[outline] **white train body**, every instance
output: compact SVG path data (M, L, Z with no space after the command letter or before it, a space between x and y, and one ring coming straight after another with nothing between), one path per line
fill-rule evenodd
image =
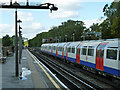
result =
M110 39L112 40L108 40L104 41L102 40L94 41L90 41L74 42L61 43L43 44L41 47L41 51L44 52L48 53L57 57L65 59L79 64L83 66L85 66L95 70L107 73L111 75L116 75L114 76L120 77L120 39L112 39L114 40Z

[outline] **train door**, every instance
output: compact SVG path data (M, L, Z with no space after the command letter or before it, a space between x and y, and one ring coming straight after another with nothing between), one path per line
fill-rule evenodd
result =
M80 63L80 48L77 48L76 53L76 62L79 63Z
M103 66L104 58L104 49L107 44L108 43L102 43L97 47L96 52L96 69L102 70L103 71L104 67L103 69L104 65Z
M66 60L68 60L68 48L66 46Z
M64 44L62 48L62 58L64 58L65 54L64 56L65 51L65 47L63 47L67 44Z
M66 51L67 47L65 45L64 50L64 59L66 59Z
M70 43L66 45L66 60L68 60L68 50L67 46L68 46L72 43Z
M64 58L64 46L62 49L62 58Z
M56 56L58 56L58 46L56 46Z

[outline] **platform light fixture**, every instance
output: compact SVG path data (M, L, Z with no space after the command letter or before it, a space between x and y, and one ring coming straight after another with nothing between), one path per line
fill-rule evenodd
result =
M16 9L15 14L15 35L16 39L15 42L15 46L16 54L15 52L16 66L16 76L18 77L19 76L18 65L18 44L17 37L18 39L17 30L17 9L50 9L51 13L52 11L56 11L59 9L53 5L55 4L48 3L44 3L47 5L45 7L44 4L36 5L37 6L32 5L32 6L29 5L29 1L27 0L26 7L25 5L21 5L15 1L15 3L12 3L12 0L10 0L10 5L4 5L6 4L0 5L0 8L15 9ZM51 6L52 5L52 7L48 7Z

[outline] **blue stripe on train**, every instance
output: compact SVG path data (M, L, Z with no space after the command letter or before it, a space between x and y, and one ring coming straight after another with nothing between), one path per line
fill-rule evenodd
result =
M56 53L53 53L54 56L56 56Z
M68 61L69 60L73 62L76 62L76 59L74 58L68 57Z
M120 77L120 70L115 69L108 67L104 66L104 72L112 74ZM96 68L96 64L95 64L81 60L80 59L80 64L93 68L97 69ZM74 58L68 57L68 61L69 60L73 62L76 62L76 59ZM57 56L62 58L62 55L59 55ZM56 54L54 53L52 54L56 56ZM66 59L66 56L63 57Z
M120 77L120 70L115 69L108 67L104 66L104 72L106 72Z
M92 63L80 60L80 64L93 68L96 68L96 65Z
M109 73L113 75L119 76L120 78L120 70L108 67L104 66L104 72ZM96 68L96 64L95 64L81 60L80 59L80 64L93 68L97 69ZM75 59L68 57L68 60L75 62L76 62L76 59Z
M104 72L109 73L113 75L119 76L120 78L120 70L119 70L112 68L104 66L104 70L103 68ZM96 64L95 64L88 62L87 62L80 60L80 64L93 68L97 69L96 68Z
M63 56L58 54L58 57L63 58L61 57Z

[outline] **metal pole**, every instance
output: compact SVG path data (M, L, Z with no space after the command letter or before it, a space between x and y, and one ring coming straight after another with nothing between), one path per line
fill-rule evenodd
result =
M29 1L27 0L27 6L29 6Z
M19 64L21 64L21 60L20 53L20 40L21 36L20 35L20 24L19 27Z
M16 73L16 77L20 76L19 75L18 60L18 42L17 38L18 40L17 29L17 10L16 8L15 15L15 38L16 36L15 41L15 52L16 50L15 55L16 63L15 61L16 68L15 69Z
M74 32L73 34L73 43L74 41Z
M10 5L12 5L12 0L10 0Z
M22 52L22 38L20 29L22 29L19 24L19 64L21 64L21 60Z

